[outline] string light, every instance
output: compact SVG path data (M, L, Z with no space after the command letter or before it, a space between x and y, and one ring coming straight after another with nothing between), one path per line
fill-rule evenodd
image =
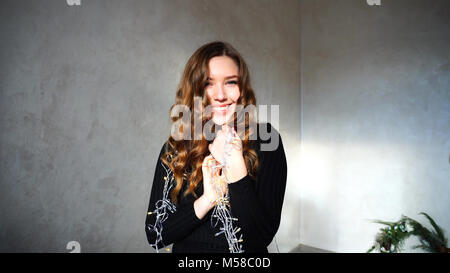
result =
M238 219L233 217L230 209L229 194L227 189L228 181L224 171L228 168L227 160L233 148L238 150L242 149L239 140L239 136L233 131L230 128L225 134L225 142L224 153L221 165L216 159L211 159L208 163L212 170L212 182L217 194L216 204L213 210L211 220L211 226L216 227L220 221L221 224L220 231L215 234L215 236L224 235L228 243L230 253L243 253L242 244L239 244L243 242L242 233L238 240L237 233L242 229L234 227L234 222L238 221Z
M157 201L155 205L156 209L147 213L149 215L156 214L156 219L154 225L148 224L147 227L151 232L155 232L156 236L155 243L150 245L155 248L157 253L159 253L158 246L160 244L165 247L162 236L163 226L163 222L169 217L168 212L173 213L176 211L176 207L171 201L168 196L170 191L174 185L174 180L173 173L171 169L167 167L161 162L161 164L165 170L167 176L163 176L165 181L163 191L163 198ZM169 248L165 248L166 252L171 250Z

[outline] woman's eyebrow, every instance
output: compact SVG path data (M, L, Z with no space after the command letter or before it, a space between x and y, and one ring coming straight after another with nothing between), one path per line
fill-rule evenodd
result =
M225 77L225 79L238 78L238 76L236 75L233 75ZM215 78L207 77L207 80L212 80Z

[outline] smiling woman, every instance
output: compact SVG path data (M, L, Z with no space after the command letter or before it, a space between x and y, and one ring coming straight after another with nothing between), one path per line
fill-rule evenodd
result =
M227 122L231 117L235 111L237 102L240 96L240 92L238 84L238 73L239 69L234 61L229 56L215 56L209 62L209 75L207 78L206 89L207 97L213 108L212 118L215 123L221 125Z
M203 131L200 139L176 139L171 135L161 149L156 166L145 225L145 230L149 244L157 250L173 243L172 252L267 252L267 247L271 242L279 227L286 184L287 164L281 137L269 123L261 126L270 133L271 138L260 139L260 123L253 129L251 116L238 121L239 111L247 106L255 106L256 102L247 67L242 57L230 44L218 41L203 45L188 60L176 94L176 103L171 107L182 105L189 110L191 115L196 112L194 98L201 97L202 109L210 107L211 113L201 110L201 122L203 127L211 121L221 129L214 130L215 138L211 141L207 140ZM272 142L272 138L277 138L278 146L273 150L267 151L261 148L262 144ZM190 118L187 122L181 122L180 130L195 130ZM237 123L245 129L242 135L236 134ZM183 117L171 117L175 124Z

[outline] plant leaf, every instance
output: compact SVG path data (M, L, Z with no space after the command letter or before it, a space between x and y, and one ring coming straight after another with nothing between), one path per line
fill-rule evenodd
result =
M419 213L423 215L424 215L429 221L431 225L432 225L436 232L437 237L441 240L440 241L444 243L446 247L447 243L447 239L445 237L444 232L441 227L437 225L433 219L427 214L423 212Z

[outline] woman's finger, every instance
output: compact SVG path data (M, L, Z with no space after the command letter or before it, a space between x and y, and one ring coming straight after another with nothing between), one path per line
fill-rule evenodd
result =
M212 144L209 144L208 147L209 152L212 154Z
M207 167L211 164L209 163L212 158L212 155L209 155L205 157L202 164L202 167Z
M228 126L224 124L221 129L222 133L226 133L228 130Z

